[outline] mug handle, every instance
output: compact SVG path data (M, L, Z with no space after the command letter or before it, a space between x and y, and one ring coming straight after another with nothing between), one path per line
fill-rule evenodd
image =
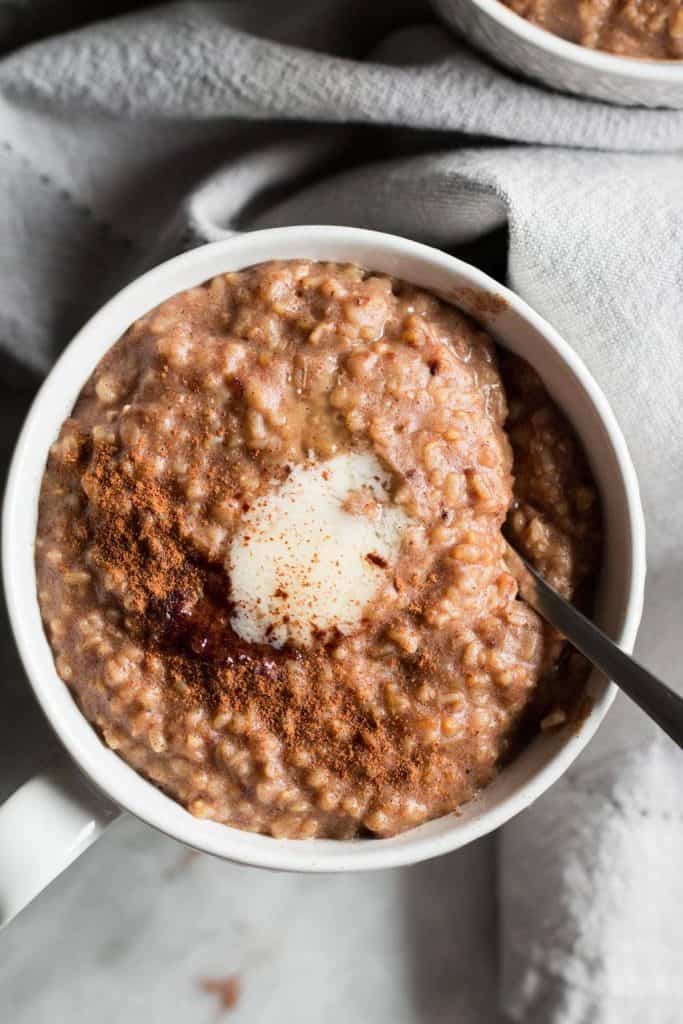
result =
M30 901L101 835L104 830L121 812L117 807L93 788L65 754L61 754L50 767L24 784L0 806L0 929L10 922Z

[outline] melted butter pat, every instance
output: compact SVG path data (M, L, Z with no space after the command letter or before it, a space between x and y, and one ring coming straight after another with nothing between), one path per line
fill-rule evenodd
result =
M390 476L371 453L347 453L322 462L295 466L287 480L252 503L231 546L228 565L234 614L231 625L242 639L282 647L286 642L302 648L310 645L315 637L328 635L335 628L345 635L356 630L367 605L374 598L396 560L405 528L411 521L389 498Z

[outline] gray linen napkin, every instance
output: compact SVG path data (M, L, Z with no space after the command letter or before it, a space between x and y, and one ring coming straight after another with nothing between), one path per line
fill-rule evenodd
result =
M7 361L6 380L18 381L17 368L42 375L75 328L113 290L145 266L174 251L245 228L301 222L353 223L415 237L502 268L507 240L507 280L576 347L606 391L627 437L641 480L649 532L650 590L640 654L670 679L679 665L675 601L682 564L677 528L683 505L683 447L679 435L683 360L683 112L627 110L550 93L491 67L436 21L426 0L374 6L356 0L280 3L172 4L93 25L12 52L0 62L0 260L0 347ZM683 1003L680 853L683 849L681 761L626 702L621 702L578 765L534 807L504 829L500 841L501 1007L517 1021L589 1024L679 1021ZM46 31L45 4L25 2L14 9L13 39ZM469 245L493 232L488 246Z

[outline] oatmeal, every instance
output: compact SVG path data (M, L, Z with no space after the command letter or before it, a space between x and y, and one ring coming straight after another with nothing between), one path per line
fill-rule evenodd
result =
M463 314L423 290L356 267L291 259L227 274L173 297L135 323L98 364L50 452L41 492L36 552L39 602L58 672L108 746L197 816L282 838L388 836L458 808L485 786L531 732L563 723L580 690L586 667L521 599L504 562L503 528L563 594L587 605L600 555L600 509L594 486L576 438L529 366L496 348L485 332Z
M561 37L590 48L604 50L623 57L659 59L683 59L683 0L502 0L507 6L531 22Z

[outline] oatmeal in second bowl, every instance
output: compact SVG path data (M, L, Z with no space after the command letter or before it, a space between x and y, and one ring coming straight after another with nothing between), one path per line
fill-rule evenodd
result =
M218 275L167 299L136 321L96 365L50 451L40 495L36 556L39 604L58 673L108 746L195 816L280 838L391 836L461 808L482 791L531 736L569 721L579 704L587 668L517 595L515 582L505 567L503 529L563 594L590 608L601 556L601 512L596 485L578 439L529 364L497 347L487 332L460 310L420 287L355 264L290 258Z
M588 48L605 51L618 56L662 60L683 60L683 5L676 0L589 0L578 3L574 0L500 0L516 13L530 22L558 36Z

